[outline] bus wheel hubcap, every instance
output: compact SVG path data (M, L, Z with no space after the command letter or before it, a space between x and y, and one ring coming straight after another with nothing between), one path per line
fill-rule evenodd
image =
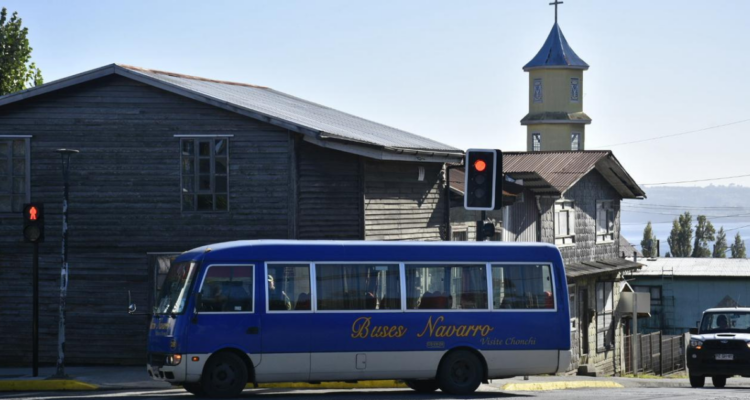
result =
M214 374L216 386L225 386L230 385L233 380L234 374L230 366L225 364L223 365L219 365L216 369Z
M454 382L459 383L464 383L469 380L470 372L470 367L466 362L462 361L457 361L459 362L454 363L452 370L452 374Z

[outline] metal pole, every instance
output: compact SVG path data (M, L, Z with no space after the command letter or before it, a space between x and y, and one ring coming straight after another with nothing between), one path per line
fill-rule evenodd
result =
M39 284L38 286L39 278L39 242L34 243L33 266L33 311L32 334L32 367L33 377L38 377L38 357L39 311Z
M634 375L637 375L638 369L638 350L640 346L637 330L638 319L638 313L637 292L634 291L633 294L634 299L633 300L633 337L635 338L634 342L633 351L633 360L632 360Z
M62 162L64 190L63 203L62 238L62 261L60 285L60 298L59 313L58 336L58 356L55 376L59 378L65 377L64 365L65 347L65 325L66 303L68 280L68 217L69 183L69 176L70 156L79 152L76 150L61 149L57 151L61 154Z

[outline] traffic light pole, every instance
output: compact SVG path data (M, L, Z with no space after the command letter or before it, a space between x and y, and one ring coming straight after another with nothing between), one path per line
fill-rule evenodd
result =
M32 343L32 367L33 377L38 377L38 349L39 327L39 243L37 242L33 244L34 248L33 259L33 302Z

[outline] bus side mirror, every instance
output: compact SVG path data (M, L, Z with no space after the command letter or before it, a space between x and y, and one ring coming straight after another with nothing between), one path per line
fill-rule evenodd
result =
M689 331L690 334L693 335L697 335L698 333L698 328L690 328Z
M136 304L132 302L132 299L131 292L129 289L128 294L128 304L129 304L128 308L128 312L129 314L133 314L136 312L137 308Z

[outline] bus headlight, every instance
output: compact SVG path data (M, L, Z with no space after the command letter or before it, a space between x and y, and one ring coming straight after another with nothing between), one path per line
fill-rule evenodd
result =
M171 355L167 356L166 360L167 364L172 365L170 366L175 366L180 364L183 355L177 354L173 355Z
M703 341L699 340L691 340L690 342L690 346L698 350L700 350L701 349L703 345Z

